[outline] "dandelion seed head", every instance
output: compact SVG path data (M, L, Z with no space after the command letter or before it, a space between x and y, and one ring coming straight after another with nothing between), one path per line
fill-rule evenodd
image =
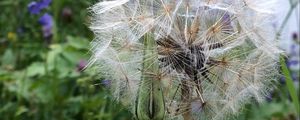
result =
M272 87L272 82L276 81L278 74L277 65L279 54L283 52L278 49L271 21L276 0L265 1L261 0L155 0L148 1L142 0L114 0L108 1L100 2L91 7L90 10L92 15L90 29L94 32L96 36L95 40L91 43L92 47L93 55L90 61L91 65L98 66L105 78L111 80L111 88L116 99L129 106L134 106L141 81L142 76L145 75L159 81L162 86L166 108L167 118L172 119L186 119L187 117L197 119L213 119L217 120L226 118L233 114L237 114L242 109L244 104L251 102L253 99L257 101L262 101ZM157 52L158 58L155 62L159 63L159 71L143 73L143 63L148 60L143 58L153 59L155 56L144 56L144 46L142 38L148 33L155 38L156 45L152 52Z

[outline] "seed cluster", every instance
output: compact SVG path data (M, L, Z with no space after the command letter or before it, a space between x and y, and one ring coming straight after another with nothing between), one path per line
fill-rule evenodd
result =
M94 54L91 59L91 63L98 67L104 77L112 80L111 90L116 99L129 106L137 106L135 110L139 117L144 117L142 111L154 118L161 114L161 110L165 108L166 118L171 119L221 119L228 118L230 114L235 114L247 103L252 99L261 101L268 91L272 89L271 84L278 77L277 66L278 56L281 52L277 47L270 22L275 0L263 1L265 0L153 0L149 1L141 0L117 0L100 2L91 8L93 14L91 26L92 31L96 34L96 38L92 44ZM144 44L144 39L147 36L155 41L147 40L151 45ZM145 79L152 79L156 82L142 81ZM158 92L163 91L163 95L157 94L152 91ZM154 100L161 100L158 96L163 96L163 100L158 102ZM158 105L163 101L164 107ZM143 107L144 104L150 107ZM149 93L149 97L144 95Z

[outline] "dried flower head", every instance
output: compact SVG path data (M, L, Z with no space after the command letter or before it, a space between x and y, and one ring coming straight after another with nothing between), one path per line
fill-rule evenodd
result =
M275 0L263 1L265 0L117 0L113 1L106 1L100 2L90 8L92 15L90 28L95 33L96 37L92 44L93 55L90 61L91 64L98 66L106 78L111 80L111 88L116 99L124 103L125 105L134 106L138 103L141 92L152 91L156 87L150 87L147 89L140 88L146 86L151 83L142 82L146 76L160 85L159 90L163 91L163 99L165 118L172 119L223 119L238 112L244 104L253 100L262 101L264 97L271 88L270 86L272 81L277 79L277 65L278 57L281 52L277 47L275 39L275 34L270 23L274 16L273 15ZM154 118L157 111L149 108L148 114ZM155 103L150 103L148 106L157 107ZM141 109L133 107L136 113ZM150 93L150 97L157 95L156 93ZM149 39L154 39L153 43L149 42ZM151 99L152 102L157 99Z

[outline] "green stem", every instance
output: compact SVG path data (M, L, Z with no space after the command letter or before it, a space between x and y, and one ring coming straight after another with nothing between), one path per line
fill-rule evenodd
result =
M281 69L283 74L284 74L286 81L286 85L288 89L290 95L292 99L293 103L295 106L295 108L299 116L300 109L299 100L294 83L292 79L288 68L285 62L284 56L281 56L280 59ZM294 3L293 4L291 0L290 1L290 7L291 7L283 22L280 27L278 32L277 33L278 37L276 38L278 39L287 23L292 14L292 13L296 7L298 5L299 1L297 1Z
M53 25L53 39L55 43L58 43L59 41L58 31L57 26L57 22L58 21L54 20Z
M285 60L283 56L282 55L280 59L281 67L282 71L285 77L287 87L290 95L294 104L298 114L299 114L300 110L299 100L297 94L296 89L294 85L294 83L292 79L288 68L285 62Z
M160 120L164 119L165 111L164 101L162 88L161 87L161 83L159 75L159 71L158 56L156 49L157 49L155 40L154 39L150 34L148 34L144 36L144 56L142 73L142 77L139 88L138 95L136 102L135 111L137 119L142 120Z
M58 29L58 24L60 12L60 7L63 5L64 1L65 0L56 0L58 1L53 1L53 7L52 5L53 11L54 22L53 25L53 36L54 42L55 42L59 43L60 41L60 39L59 41L60 37L58 33L59 32Z

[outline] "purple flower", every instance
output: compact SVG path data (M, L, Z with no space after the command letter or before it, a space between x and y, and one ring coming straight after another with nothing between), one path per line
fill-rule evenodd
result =
M38 2L34 1L28 4L28 9L31 14L39 14L42 9L46 8L50 5L51 1L52 0L42 0Z
M289 67L298 65L299 63L299 61L297 60L289 60L287 64L288 64Z
M46 39L47 38L51 37L53 33L52 34L53 23L53 19L51 15L47 13L43 15L43 17L42 15L38 21L42 26L43 35Z
M51 15L47 13L46 13L42 16L41 16L38 22L43 26L52 26L53 24L53 19Z
M81 61L77 64L77 71L80 72L85 69L86 65L87 65L87 61L83 60L79 60Z
M38 3L34 1L28 4L28 9L31 14L39 14L41 10L41 9Z

